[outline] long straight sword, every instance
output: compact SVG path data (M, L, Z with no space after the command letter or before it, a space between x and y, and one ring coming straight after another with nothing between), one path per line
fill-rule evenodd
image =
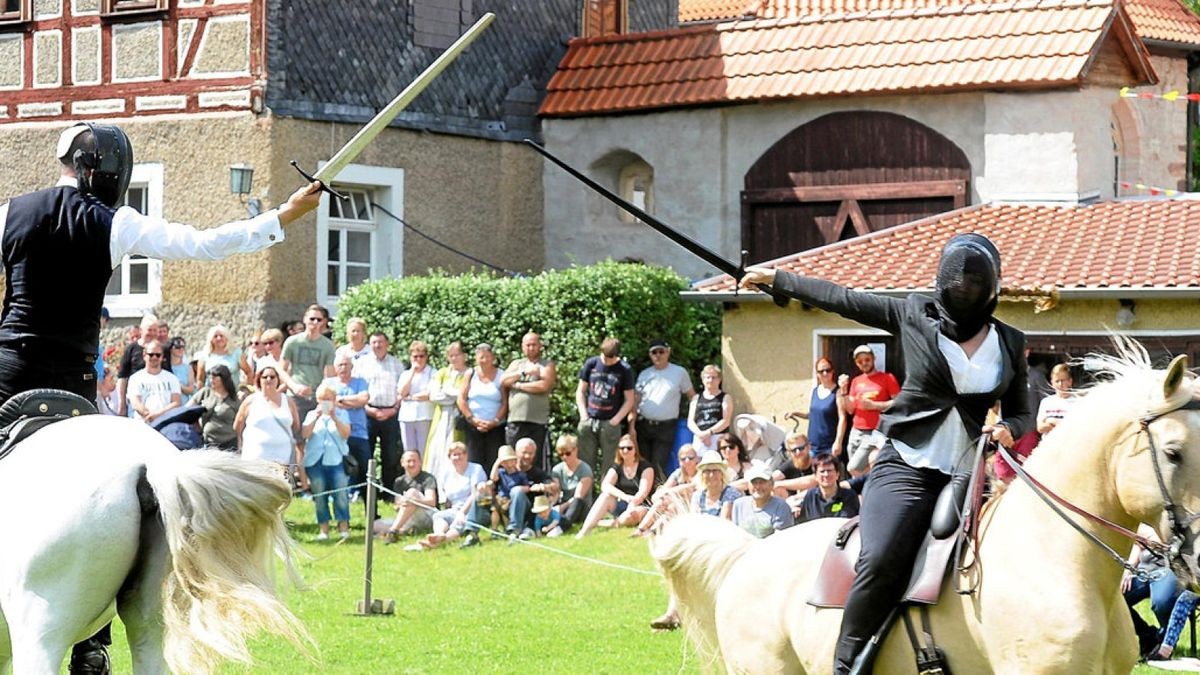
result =
M598 183L553 154L544 147L529 139L524 139L526 143L544 157L611 202L615 204L658 232L724 273L730 275L737 284L745 273L744 264L736 265L692 238L651 215ZM771 295L775 303L780 306L786 306L789 299L768 285L758 284L759 289Z
M415 79L365 125L322 167L313 175L304 172L294 160L290 163L310 181L319 181L325 191L335 194L328 186L346 166L352 162L372 140L376 137L451 63L480 35L485 31L495 18L495 13L488 12L481 16L475 23L441 54Z

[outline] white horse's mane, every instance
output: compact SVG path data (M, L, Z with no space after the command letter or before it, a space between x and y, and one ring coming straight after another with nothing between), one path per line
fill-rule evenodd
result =
M1126 410L1131 406L1136 417L1162 414L1179 408L1191 399L1199 396L1196 377L1189 373L1185 380L1185 385L1177 388L1171 395L1164 397L1162 388L1165 371L1154 369L1148 353L1141 343L1127 336L1111 335L1115 354L1092 353L1076 361L1096 377L1097 381L1083 390L1088 393L1087 399L1111 400Z

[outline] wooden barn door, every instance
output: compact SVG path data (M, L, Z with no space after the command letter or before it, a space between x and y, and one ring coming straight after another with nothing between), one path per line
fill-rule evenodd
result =
M747 172L742 195L742 244L752 262L770 260L966 206L969 193L970 167L965 155L954 143L932 129L903 116L885 112L857 111L828 114L795 129L764 153Z

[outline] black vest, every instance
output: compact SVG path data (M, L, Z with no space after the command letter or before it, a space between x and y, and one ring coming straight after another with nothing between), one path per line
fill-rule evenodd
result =
M6 290L0 322L0 344L15 347L31 357L54 361L96 354L99 340L99 319L106 288L113 269L109 247L113 210L92 197L81 193L74 187L60 186L13 198L10 203L0 251L5 273Z

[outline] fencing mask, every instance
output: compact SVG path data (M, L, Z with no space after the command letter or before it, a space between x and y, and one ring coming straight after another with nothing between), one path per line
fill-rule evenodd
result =
M978 333L990 320L997 304L1000 288L1001 273L999 252L993 243L982 235L968 233L952 236L941 253L935 287L940 332L956 342L964 342Z
M124 196L130 182L133 164L133 154L130 142L125 133L117 126L80 123L65 130L59 138L57 156L63 163L73 166L81 192L91 194L110 207L116 207ZM84 137L80 142L80 137L90 132L90 138Z

